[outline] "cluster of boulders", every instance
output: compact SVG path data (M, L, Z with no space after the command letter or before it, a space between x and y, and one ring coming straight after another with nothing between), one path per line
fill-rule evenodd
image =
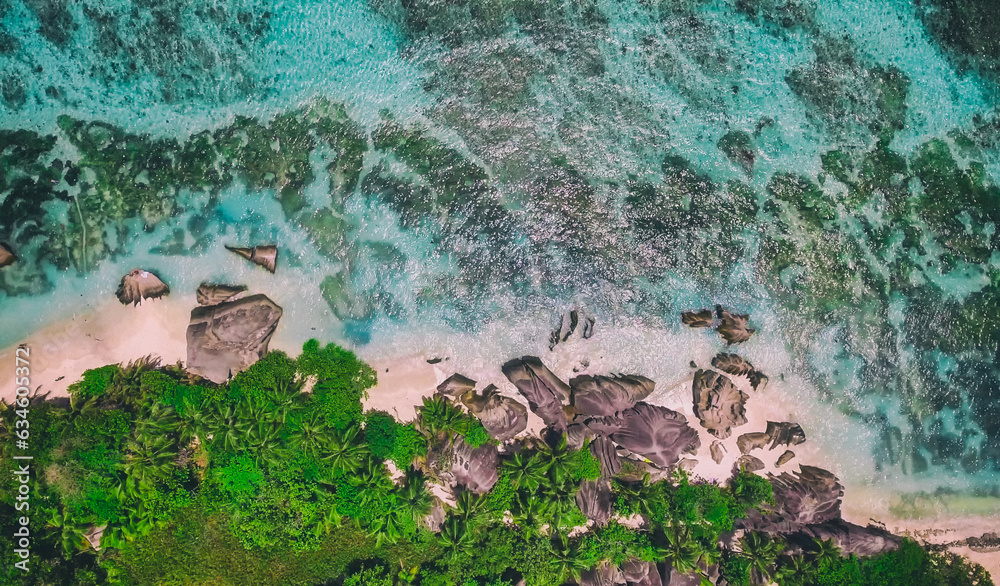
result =
M719 322L716 329L720 336L729 344L738 344L749 340L756 330L748 327L749 315L733 313L717 304L714 315L711 309L706 309L695 311L682 312L682 323L693 328L708 328L716 324L713 318L717 318Z
M700 446L698 435L681 413L641 401L653 392L655 382L639 375L598 376L584 375L575 377L567 384L554 375L537 357L526 356L506 362L501 370L527 400L532 410L550 427L559 433L566 433L569 443L579 447L586 438L603 438L619 448L636 455L660 468L675 466L683 453L695 453ZM601 459L613 460L607 444L601 443ZM613 470L617 464L609 462L606 467Z
M248 288L241 285L202 283L198 288L196 296L199 306L192 311L186 334L187 344L187 371L214 382L221 383L253 364L267 353L270 341L283 310L263 294L242 297ZM122 304L139 305L143 300L160 298L170 293L170 287L154 272L141 269L133 269L121 279L116 295ZM279 249L272 244L247 248L225 248L274 273Z
M755 531L782 535L787 543L786 551L791 554L801 553L812 545L815 539L823 540L832 539L843 555L869 556L896 549L901 542L900 538L875 525L861 526L844 521L841 517L841 501L843 494L843 487L833 473L813 466L801 465L798 473L785 472L779 475L769 474L768 478L772 484L775 504L763 511L751 510L745 519L738 521L738 527L745 531Z

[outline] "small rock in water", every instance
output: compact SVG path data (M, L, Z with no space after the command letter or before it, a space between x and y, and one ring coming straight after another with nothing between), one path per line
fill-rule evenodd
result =
M149 271L138 269L134 269L121 279L116 295L120 302L125 305L139 305L143 299L156 299L169 294L169 287L155 274Z
M549 342L549 349L553 350L556 345L567 340L576 332L581 324L580 332L582 339L589 339L593 334L595 319L589 316L582 310L576 309L572 309L563 314L559 327L552 331Z
M682 322L683 324L693 328L705 328L713 326L713 317L712 310L707 309L696 311L688 311L682 313Z
M440 363L443 359L439 357L434 357L436 358L431 358L426 360L427 363L432 365Z
M277 245L265 245L249 248L243 248L226 246L226 249L237 254L266 269L271 273L275 273L278 250Z
M716 305L716 314L720 321L717 330L721 337L726 340L727 344L737 344L747 341L756 330L747 327L749 316L748 314L734 314L725 309L720 305Z
M781 466L792 460L795 456L794 452L790 450L786 450L785 452L780 455L776 462L776 466Z
M199 287L196 293L197 301L199 305L206 306L215 305L234 298L247 290L246 286L223 285L219 284L202 283Z
M10 247L4 243L0 243L0 268L8 266L12 264L18 260L16 255Z

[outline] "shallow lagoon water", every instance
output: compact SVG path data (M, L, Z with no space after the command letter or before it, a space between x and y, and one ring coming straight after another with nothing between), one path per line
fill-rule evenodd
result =
M137 214L88 231L125 225L123 241L84 266L64 267L45 254L61 224L74 230L73 199L54 197L39 221L50 236L25 237L14 222L0 217L0 240L20 239L38 262L24 276L44 290L27 295L6 282L0 295L1 347L109 298L120 276L137 265L155 270L178 292L192 292L202 280L237 282L268 295L286 310L274 346L292 351L309 337L339 341L374 360L425 352L482 381L499 380L499 365L515 355L547 353L548 333L567 307L586 306L607 333L579 351L592 372L638 371L669 389L724 346L714 335L681 329L679 311L720 303L751 314L758 335L740 348L800 408L795 415L832 468L849 484L897 494L951 494L961 516L962 495L986 495L969 513L997 513L1000 428L988 423L999 405L995 291L972 316L987 322L970 342L947 342L955 310L936 312L933 303L969 305L997 287L997 254L953 253L959 234L936 234L949 219L914 211L910 235L890 212L896 196L919 202L927 187L911 171L891 173L860 208L851 204L880 136L913 167L928 141L942 139L964 172L981 162L986 186L998 180L1000 159L989 128L994 82L957 67L907 2L800 2L802 17L788 22L764 5L756 16L739 12L734 3L581 2L527 17L512 10L490 23L436 4L384 2L232 4L213 17L184 10L173 27L139 29L162 37L120 37L121 50L92 42L132 6L85 1L68 9L73 28L60 37L23 2L12 2L0 21L18 47L0 56L4 91L0 128L58 135L38 164L95 157L58 128L57 116L109 123L128 133L187 141L200 131L228 128L239 114L268 125L273 117L328 98L361 129L366 146L355 186L331 188L325 167L344 155L317 140L308 153L311 178L301 189L302 205L290 211L279 203L281 186L256 184L238 172L222 187L173 186L171 212L152 221ZM838 214L818 228L808 220L815 203L778 204L773 180L781 172L809 177ZM281 244L278 274L272 276L225 252L223 244ZM969 209L961 222L983 249L996 248L994 217ZM725 134L744 131L754 154L750 173L718 147ZM800 246L786 268L771 274L761 259L777 239ZM736 181L746 185L756 210L722 224L719 211L735 206ZM907 78L901 128L890 127L894 115L892 71ZM335 219L318 230L335 241L325 249L304 225L322 211ZM847 153L852 168L838 179L822 156L838 148ZM173 62L141 48L151 42L174 44ZM282 154L282 130L268 129L275 159ZM644 184L673 204L638 198ZM116 198L100 184L84 199ZM812 69L821 50L840 57ZM688 168L664 167L667 155L681 158ZM915 321L917 303L933 306ZM386 134L390 119L404 130ZM29 174L12 164L4 172Z

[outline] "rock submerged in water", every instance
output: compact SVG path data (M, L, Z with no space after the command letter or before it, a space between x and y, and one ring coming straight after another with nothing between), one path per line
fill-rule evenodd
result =
M683 312L681 318L684 325L693 328L707 328L712 326L714 322L712 310L708 309L697 311L689 311Z
M601 416L611 415L629 408L648 396L653 392L655 385L653 381L645 377L636 375L622 375L611 377L583 375L569 380L572 393L572 403L577 413L582 415Z
M478 418L492 438L502 442L512 438L526 429L527 425L527 408L518 401L501 395L494 385L489 385L481 395L472 390L464 392L460 397L461 402L467 407L470 412Z
M731 428L740 426L747 422L745 415L745 403L749 397L735 386L726 376L710 370L698 370L695 374L692 387L694 413L699 419L703 427L716 437L726 440L731 434Z
M230 300L246 291L248 287L240 285L239 286L203 283L199 287L196 294L198 305L207 306L215 305Z
M192 310L190 323L187 329L187 370L217 383L225 382L233 375L244 370L268 353L268 345L282 314L282 309L266 296L259 294L210 306L198 307Z
M721 337L730 345L742 343L748 340L757 331L748 327L749 318L749 314L735 314L725 309L720 305L716 305L716 314L720 322L717 330Z
M0 268L8 266L16 262L18 258L11 248L4 243L0 242Z
M570 387L553 374L537 357L525 356L507 362L502 367L502 372L518 389L527 400L532 411L539 415L545 423L561 433L566 431L567 419L563 407L569 400L571 393Z
M234 247L226 246L226 249L237 254L258 265L263 267L273 274L276 269L276 261L278 253L278 249L276 245L263 245L249 248Z
M767 376L755 369L753 365L744 358L736 354L726 353L720 353L712 359L712 366L728 374L747 377L755 391L766 384L768 380Z
M549 347L550 351L554 349L559 343L567 341L575 332L579 331L582 339L589 339L593 334L594 328L596 321L593 317L588 316L583 310L573 309L563 314L561 319L560 326L553 330L550 336Z
M139 305L143 299L156 299L169 294L169 288L157 275L152 272L140 269L134 269L121 279L116 295L120 302L125 305Z
M688 453L694 454L701 445L697 431L689 425L685 415L666 408L640 402L616 416L592 418L585 421L585 425L599 435L604 435L626 450L646 458L656 466L662 468L667 468L676 464L681 454Z

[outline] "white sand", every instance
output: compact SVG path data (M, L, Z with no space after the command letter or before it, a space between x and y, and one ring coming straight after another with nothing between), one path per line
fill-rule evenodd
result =
M196 304L194 295L182 296L170 296L160 300L148 300L138 306L124 306L115 300L108 301L96 311L83 313L35 332L22 341L29 348L31 388L50 393L51 397L67 396L67 386L80 379L85 370L115 363L127 362L149 354L160 357L164 364L175 363L186 358L185 333L191 310ZM0 351L0 381L6 381L0 389L0 397L10 402L14 395L14 387L6 382L14 378L16 344Z

